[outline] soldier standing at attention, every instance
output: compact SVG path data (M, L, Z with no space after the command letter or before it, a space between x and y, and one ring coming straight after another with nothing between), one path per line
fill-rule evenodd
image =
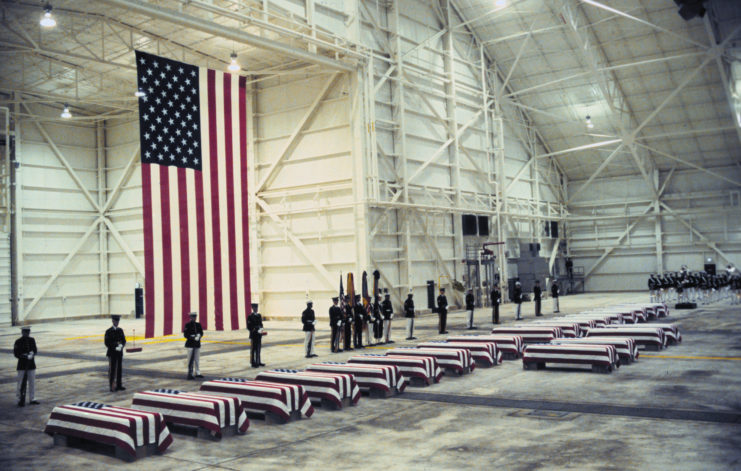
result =
M354 348L359 349L364 348L362 336L366 313L365 309L362 305L360 295L355 295L355 304L353 308L354 320Z
M495 283L491 292L492 314L492 324L499 324L499 307L501 300L501 292L499 286Z
M34 405L40 404L35 399L35 373L36 367L34 358L37 353L37 346L34 338L30 336L31 326L23 326L21 329L22 336L15 341L14 348L14 356L18 359L17 366L17 383L16 396L19 407L25 407L26 385L27 385L29 404Z
M105 332L104 342L107 349L106 355L109 359L109 386L111 392L125 390L122 384L122 367L123 351L126 341L123 329L119 328L120 315L111 315L113 325Z
M466 305L466 309L468 312L468 324L467 328L470 330L476 328L473 324L475 305L475 298L473 294L473 290L469 289L466 295L465 301Z
M264 333L262 317L258 312L258 303L251 303L252 311L247 320L247 328L250 333L251 347L251 367L267 366L261 362L261 341Z
M329 315L331 331L331 352L334 353L340 352L340 343L342 320L343 314L341 309L338 305L339 297L333 297L332 300L333 304L329 309Z
M313 302L309 299L306 304L307 305L306 309L302 312L302 316L301 320L303 325L303 330L305 333L305 340L304 345L306 353L306 358L310 358L318 356L314 353L315 333L315 326L316 322L315 317L315 313L313 309Z
M414 309L413 293L409 293L407 299L404 303L404 312L407 319L407 336L406 340L413 340L417 338L413 336L414 321L415 313Z
M193 380L194 378L204 378L200 373L200 367L199 362L201 342L200 341L203 335L203 330L201 324L196 322L197 314L196 312L190 312L190 321L185 325L184 332L184 336L186 339L185 347L188 352L188 369L187 380Z
M535 316L538 317L542 316L541 309L541 299L542 291L539 280L536 280L533 290L533 294L535 311Z
M516 320L522 320L521 313L522 292L521 283L517 281L514 288L513 293L513 300L516 304Z
M390 300L390 296L387 292L381 306L383 318L384 340L385 343L394 343L390 338L390 332L391 322L393 315L393 309L392 304Z
M437 298L438 311L439 319L439 334L443 334L447 333L446 329L447 317L447 310L448 302L446 297L444 288L440 288L440 294Z
M353 339L352 330L354 322L354 310L351 304L349 295L345 295L345 299L344 326L344 351L352 351L352 337Z
M556 279L554 279L551 289L551 293L553 300L553 309L554 313L559 313L559 301L558 299L559 295L559 291L560 291L558 283Z

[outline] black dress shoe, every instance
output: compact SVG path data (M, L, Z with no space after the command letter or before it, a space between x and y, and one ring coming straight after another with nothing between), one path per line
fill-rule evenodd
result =
M408 337L404 340L411 340L414 338L412 337Z
M205 378L203 377L205 376L199 374L195 375L195 378Z
M259 363L259 366L265 366L267 365L263 363Z
M305 355L305 358L311 358L311 355Z
M38 405L41 403L35 400L33 400L28 404L34 405Z
M116 388L117 391L121 391L126 390L126 388L122 386L120 386Z
M193 380L195 379L194 376L190 375L185 379L189 380Z
M396 343L392 340L390 340L387 342L385 343L391 344L392 343Z
M317 357L319 355L315 354L310 354L312 355L308 355L313 358L313 357Z
M18 403L18 407L24 407L25 405L25 403L20 401Z

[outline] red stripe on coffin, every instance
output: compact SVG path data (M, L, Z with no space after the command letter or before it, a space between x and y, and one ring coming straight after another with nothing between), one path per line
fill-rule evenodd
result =
M628 364L636 360L639 355L638 349L633 339L629 337L594 337L590 338L577 338L579 339L566 338L556 339L552 341L553 344L574 345L584 344L591 345L610 345L614 346L619 357L622 363Z
M651 346L660 350L665 344L665 337L662 329L648 326L644 327L620 326L610 326L603 328L588 329L587 333L587 337L628 337L633 338L637 345L645 347Z
M360 397L360 390L354 377L349 374L339 374L303 371L279 371L272 370L257 374L256 380L261 381L268 381L287 384L298 384L304 387L310 399L326 400L334 404L339 408L342 408L344 398L348 398L352 404L356 404Z
M426 348L396 348L386 352L386 356L431 356L436 358L440 368L449 369L461 374L468 368L473 371L475 364L472 359L469 351L465 349Z
M408 378L418 378L428 385L434 382L438 382L443 374L435 357L429 356L387 356L368 354L355 356L348 358L348 363L353 364L367 364L394 365L398 367L402 375Z
M418 348L449 348L456 349L463 348L468 350L473 360L486 366L494 366L500 364L502 354L498 350L494 342L455 342L449 341L445 342L437 341L432 342L424 342L417 345Z
M407 384L406 378L403 377L399 368L394 365L384 365L354 364L330 362L309 365L305 370L309 371L326 372L335 373L352 374L361 390L379 389L384 392L390 392L394 391L403 392Z
M492 329L491 334L503 334L518 335L522 337L525 344L532 343L549 343L552 339L562 337L564 336L562 330L558 327L550 327L525 326L521 327L502 327Z
M603 367L608 371L618 366L616 350L612 345L527 345L523 353L523 365L526 369L531 365L554 363L562 366L567 365L587 365Z
M472 335L450 336L447 339L448 342L485 342L483 343L493 342L501 353L505 353L513 355L519 358L521 356L524 344L523 336L502 334L500 335Z
M200 391L221 395L234 396L239 398L244 409L248 412L264 413L270 412L286 421L290 420L293 411L310 418L314 414L314 409L309 400L305 389L299 385L280 384L271 382L236 379L222 379L220 380L207 381L201 384Z

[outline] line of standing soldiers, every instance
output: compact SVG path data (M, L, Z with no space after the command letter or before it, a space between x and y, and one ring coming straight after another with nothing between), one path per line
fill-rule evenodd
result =
M730 304L741 304L741 276L733 265L728 265L726 271L718 274L710 274L698 271L689 271L685 265L678 272L668 272L661 274L650 274L647 284L652 302L668 302L676 300L678 302L701 302L705 304L720 301L726 298L730 298Z
M332 297L333 305L329 310L330 327L332 332L331 339L331 351L335 353L343 351L341 341L344 337L344 351L350 351L357 349L363 349L367 345L387 343L394 343L390 338L390 326L393 315L393 309L390 299L390 295L386 293L385 298L382 302L381 297L377 295L374 302L369 304L367 308L363 306L360 295L356 295L352 304L349 296L344 296L342 307L338 305L339 297ZM373 343L371 339L371 330L373 334ZM365 336L365 346L362 340Z

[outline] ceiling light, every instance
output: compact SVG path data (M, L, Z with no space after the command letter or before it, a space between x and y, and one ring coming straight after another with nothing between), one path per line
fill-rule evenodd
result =
M498 7L504 7L507 5L507 1L505 0L495 0L495 6Z
M48 3L43 7L44 13L40 21L40 25L44 27L53 27L56 25L56 21L52 16L52 6Z
M60 118L68 119L72 118L72 115L69 109L69 107L67 103L66 105L65 103L64 108L60 116L62 117Z
M588 129L590 129L594 128L594 124L592 123L591 118L588 114L586 117L586 125Z
M231 61L227 69L231 72L238 72L241 68L238 62L237 61L237 56L236 52L232 52L231 57L230 55Z
M138 98L146 96L146 93L141 89L143 88L138 88L138 89L134 94L134 96Z

